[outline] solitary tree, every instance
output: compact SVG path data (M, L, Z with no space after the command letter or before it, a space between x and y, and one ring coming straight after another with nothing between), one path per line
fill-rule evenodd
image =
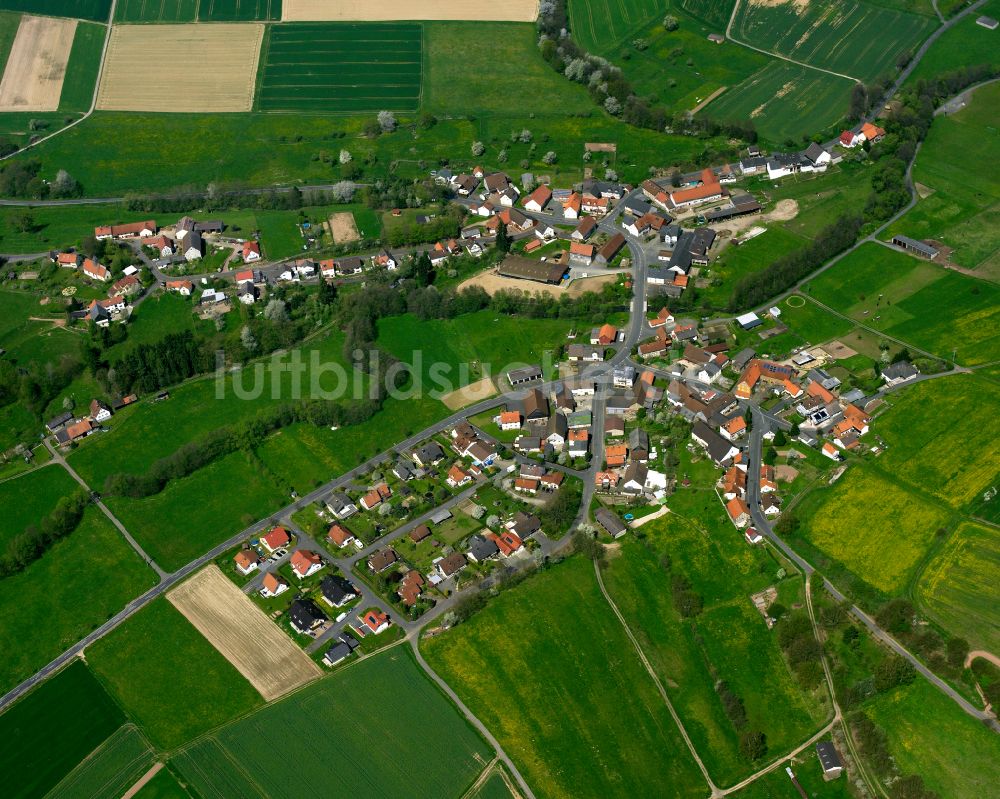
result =
M349 151L345 149L341 149L339 155L339 164L346 164L351 162L353 157Z
M486 149L484 143L481 141L475 141L471 146L471 152L474 157L478 157L483 155Z
M663 20L663 24L664 28L668 31L674 31L678 29L679 23L676 17L672 15L667 15Z
M557 160L557 154L553 151L549 151L544 155L542 160L545 164L550 165L555 164Z
M500 221L496 238L495 245L498 251L505 254L509 252L511 247L511 239L505 225Z
M240 336L241 343L245 350L250 353L254 352L257 347L257 342L250 327L246 325L242 328Z
M392 132L397 127L397 122L393 113L389 111L380 111L377 116L377 121L382 132Z

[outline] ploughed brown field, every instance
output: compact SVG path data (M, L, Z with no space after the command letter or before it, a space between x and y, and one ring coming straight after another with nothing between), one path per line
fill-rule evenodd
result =
M257 68L264 28L261 24L212 24L147 25L118 25L113 28L99 90L97 108L104 110L163 112L244 112L252 109Z
M77 24L76 20L29 16L25 15L21 20L0 81L0 111L57 111Z
M321 674L321 670L281 629L214 565L210 565L168 593L167 598L244 677L257 689L265 700L271 701L313 680Z
M282 20L287 21L334 21L453 20L531 22L536 19L538 11L538 0L509 0L503 3L492 2L488 0L424 0L418 4L407 0L385 0L379 3L358 3L353 0L282 0Z

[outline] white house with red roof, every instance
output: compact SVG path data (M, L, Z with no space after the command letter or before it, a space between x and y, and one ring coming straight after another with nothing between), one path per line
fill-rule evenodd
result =
M99 263L89 258L84 260L82 269L85 276L89 277L94 280L98 280L103 282L109 280L111 275L108 269Z
M293 571L299 579L303 579L317 572L322 569L324 565L322 560L318 553L308 550L296 550L292 555L289 561Z
M235 555L234 560L237 571L246 576L257 570L259 566L259 556L251 549L243 549Z
M243 261L247 263L259 260L261 259L261 252L259 243L256 241L247 241L243 244L241 253Z
M262 546L270 553L287 546L291 543L291 537L288 531L284 527L277 526L260 538Z
M532 192L524 201L524 206L528 211L541 212L552 198L552 191L547 185L541 185Z
M342 549L352 543L357 544L357 540L353 534L345 527L335 522L330 528L327 535L327 539L332 543Z
M376 609L372 609L357 617L361 623L359 630L366 635L370 633L377 635L388 629L391 624L387 615L383 612Z
M261 596L267 598L275 597L283 593L289 589L289 583L282 577L271 572L264 575L260 592Z
M456 463L450 467L446 480L449 486L454 487L463 486L472 481L472 477L468 474Z

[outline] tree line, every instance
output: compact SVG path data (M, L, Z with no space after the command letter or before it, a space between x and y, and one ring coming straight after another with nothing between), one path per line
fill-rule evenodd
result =
M66 496L60 498L51 512L43 518L38 525L30 525L21 533L9 540L0 559L0 578L8 577L21 571L44 554L53 544L72 533L78 526L89 503L89 495L81 488Z

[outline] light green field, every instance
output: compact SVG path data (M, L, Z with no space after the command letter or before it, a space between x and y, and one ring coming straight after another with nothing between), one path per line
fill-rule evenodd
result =
M852 83L845 79L782 61L774 61L723 94L707 106L704 112L709 117L721 120L751 120L761 136L773 142L782 143L789 139L796 140L836 126L847 113Z
M0 664L0 690L6 691L38 670L120 610L130 601L155 584L155 576L97 508L89 507L75 532L55 544L40 558L19 573L0 580L0 613L4 619L2 639L7 653ZM95 589L95 576L101 576L100 589Z
M503 593L470 620L452 630L421 643L426 659L498 739L538 796L563 797L650 794L661 796L704 796L705 786L650 677L646 674L616 618L600 594L590 561L577 556L536 576L514 590Z
M923 679L917 679L913 684L879 697L864 710L888 736L889 748L902 774L920 774L929 788L950 799L977 799L992 793L991 785L995 785L996 764L1000 759L1000 738L987 727L968 716L947 697Z
M100 747L75 769L48 795L48 799L70 799L87 796L121 796L154 765L155 755L149 743L134 725L126 724L121 727L103 743Z
M805 293L858 321L945 358L951 358L953 352L959 364L970 365L986 363L1000 358L1000 287L953 271L947 271L932 263L874 243L866 243L810 282L804 289Z
M882 469L909 482L913 486L933 494L957 509L964 507L995 483L1000 466L997 461L994 437L986 434L1000 410L1000 401L995 384L974 375L956 375L925 382L901 391L894 397L892 409L880 416L875 426L889 446L878 462ZM949 415L946 424L940 415L943 408L962 408L961 412Z
M802 304L791 305L786 298L779 306L781 311L780 322L799 335L809 344L822 344L834 339L845 336L852 328L851 323L821 308L806 298L801 298Z
M969 105L957 113L936 118L919 152L913 173L914 180L931 192L889 230L886 239L898 232L919 239L937 239L954 249L948 259L962 266L982 272L985 278L1000 280L1000 179L990 170L981 169L981 164L1000 157L1000 132L997 128L995 110L1000 100L1000 85L995 83L976 90Z
M768 231L737 247L728 245L713 262L710 267L712 281L720 277L723 282L700 290L699 299L704 298L713 303L715 307L727 308L730 296L736 283L745 276L758 272L766 268L777 259L803 248L809 244L808 240L779 226L769 226Z
M966 638L974 648L982 648L994 653L1000 652L1000 609L995 599L996 582L1000 576L1000 538L995 528L963 522L922 574L916 590L921 606L950 633Z
M790 1L766 5L742 0L736 13L732 33L736 39L795 60L843 74L866 82L893 70L899 54L915 51L919 45L938 25L937 19L852 0L813 0L802 10Z
M261 697L224 657L164 598L160 597L86 650L87 663L111 694L156 746L165 749L173 748L218 725L263 704Z
M976 24L975 20L982 15L1000 19L1000 0L988 0L984 5L968 15L942 34L931 46L909 77L906 85L910 86L920 80L933 78L972 65L1000 63L1000 49L997 45L996 33Z
M604 576L605 584L659 674L712 777L719 785L731 785L756 769L739 755L739 734L727 718L713 683L724 679L745 704L749 728L765 732L772 755L793 746L815 729L823 707L803 693L788 670L776 641L746 597L772 583L777 566L764 552L740 546L735 536L728 540L709 538L672 515L645 525L646 541L625 540L620 555L610 560ZM696 592L703 592L701 576L713 569L728 582L729 592L711 590L705 612L692 621L680 618L671 600L670 577L659 562L668 553L677 572L688 575ZM752 660L753 670L745 667Z
M135 795L140 799L191 799L191 795L168 768L163 768Z
M405 645L364 660L220 730L178 755L173 762L204 799L237 795L291 799L295 797L337 795L349 774L352 795L461 797L493 756L493 752L422 671ZM294 757L273 758L275 740L301 741ZM359 686L377 687L384 699L374 702L370 691L358 690ZM257 768L265 760L268 768Z
M54 676L42 683L0 715L0 736L5 744L0 750L0 766L5 776L5 795L18 798L43 795L113 732L124 720L123 714L89 672L82 661L76 660Z
M655 0L651 3L643 3L638 0L623 0L613 3L602 0L569 0L568 12L573 39L584 49L595 54L603 55L631 35L646 27L655 18L662 19L669 4L664 0Z
M949 513L917 494L898 485L875 470L855 465L830 488L812 494L796 509L802 525L801 534L815 547L885 595L894 595L904 590L935 539L936 531L948 521Z

